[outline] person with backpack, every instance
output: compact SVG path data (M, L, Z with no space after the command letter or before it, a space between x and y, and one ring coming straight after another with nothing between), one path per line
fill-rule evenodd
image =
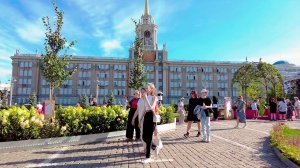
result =
M285 120L286 116L287 109L287 105L284 98L281 98L279 103L278 104L279 114L280 116L280 120Z

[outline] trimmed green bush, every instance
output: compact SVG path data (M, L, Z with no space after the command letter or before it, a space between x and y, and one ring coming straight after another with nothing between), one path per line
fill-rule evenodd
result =
M29 110L25 107L18 107L14 106L6 110L0 110L0 141L9 140L20 140L25 139L40 138L40 132L43 127L43 123L44 117L40 115L38 115L34 107Z
M159 108L159 114L161 115L162 123L170 123L174 122L174 119L176 115L175 110L176 109L172 106L167 107L161 106Z
M120 130L126 129L127 118L128 112L121 107L116 105L114 106L110 106L106 108L102 107L90 107L86 109L78 108L75 107L59 108L56 113L56 117L58 124L65 128L66 135L77 135L95 133L99 133Z
M86 134L99 133L121 130L125 130L127 122L128 111L117 105L113 105L106 108L102 107L89 107L86 109L79 107L68 107L64 108L60 107L56 110L56 120L52 122L44 120L44 116L37 114L35 107L28 110L25 106L19 107L15 106L8 109L0 110L0 141L5 141L20 140L42 138L47 138L63 136L82 135ZM174 121L175 115L175 108L171 107L160 107L159 110L163 123L170 123Z
M298 130L292 129L285 125L279 124L278 124L274 126L272 131L271 134L271 145L274 146L280 150L284 156L293 161L293 162L299 166L300 166L300 130Z

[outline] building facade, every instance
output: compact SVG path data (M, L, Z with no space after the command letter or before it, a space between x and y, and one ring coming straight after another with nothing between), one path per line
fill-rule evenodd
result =
M157 35L158 27L149 13L148 1L146 0L144 13L138 23L138 31L139 37L143 39L144 47L144 54L143 58L147 75L148 82L154 83L158 91L164 92L163 103L168 104L176 102L182 97L188 98L191 90L195 89L199 91L203 88L209 89L209 96L217 96L222 104L223 98L228 97L237 96L238 92L237 88L233 87L231 81L233 74L245 63L196 61L168 60L168 53L166 44L164 44L162 49L159 49L157 43ZM132 90L128 88L129 73L134 61L134 45L129 48L129 58L118 58L77 56L73 57L70 64L70 68L77 67L78 71L73 75L72 79L65 81L60 88L55 90L56 102L63 105L75 105L79 100L80 96L86 95L94 97L98 94L98 103L103 103L104 99L113 92L115 96L117 105L122 101L123 96L131 96ZM14 84L13 102L20 104L27 103L30 94L35 93L39 101L46 101L49 97L49 85L43 77L41 71L40 66L41 56L38 54L23 54L18 51L12 56L12 71L13 79L17 79Z

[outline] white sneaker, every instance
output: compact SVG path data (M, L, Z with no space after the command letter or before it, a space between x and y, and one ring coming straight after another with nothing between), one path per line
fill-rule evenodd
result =
M149 163L153 161L153 159L149 158L147 158L143 160L142 163L145 164Z
M207 139L208 144L211 140L210 135Z

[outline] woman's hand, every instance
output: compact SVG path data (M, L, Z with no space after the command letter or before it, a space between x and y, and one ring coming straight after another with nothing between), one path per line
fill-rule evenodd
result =
M203 105L201 108L205 110L206 109L207 109L206 105Z
M133 118L131 122L132 126L136 125L135 124L135 118Z

